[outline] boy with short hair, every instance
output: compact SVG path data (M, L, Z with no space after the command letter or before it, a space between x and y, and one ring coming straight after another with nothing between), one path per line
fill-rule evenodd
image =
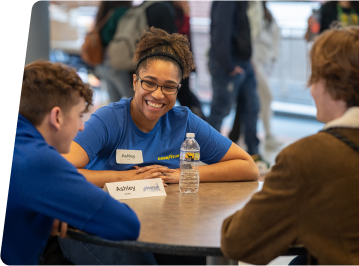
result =
M76 168L59 154L69 152L71 142L78 132L84 129L82 117L92 103L92 91L87 84L83 83L76 71L63 64L44 61L39 60L25 66L23 80L11 175L1 254L1 258L5 264L38 264L55 219L62 221L82 230L110 240L129 240L136 239L139 234L140 224L136 215L127 205L117 202L107 193L90 183L78 172Z

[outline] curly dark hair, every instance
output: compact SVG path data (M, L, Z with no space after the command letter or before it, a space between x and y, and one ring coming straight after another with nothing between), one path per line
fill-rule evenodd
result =
M152 27L150 28L147 27L140 38L135 51L134 61L136 65L137 65L141 58L149 54L154 53L159 53L168 54L175 58L175 59L169 57L157 55L146 59L141 62L138 66L136 70L136 74L138 74L140 68L147 68L147 63L153 60L159 60L168 61L180 66L178 67L180 72L182 68L182 72L179 76L183 78L188 77L190 73L195 67L192 53L190 50L189 42L186 36L177 33L169 34L164 30ZM182 66L178 64L178 60L182 65Z
M343 28L326 30L315 39L310 53L311 65L311 74L308 83L309 86L321 80L325 81L325 88L335 101L340 99L345 101L348 107L359 106L359 26L348 26Z
M21 95L20 102L19 113L29 120L34 126L41 124L45 116L50 112L52 108L58 106L65 113L69 111L72 107L78 103L81 97L83 97L86 103L86 112L92 104L92 100L93 92L90 88L89 84L84 83L78 75L75 70L64 64L60 63L53 63L43 60L38 60L25 66L24 70Z

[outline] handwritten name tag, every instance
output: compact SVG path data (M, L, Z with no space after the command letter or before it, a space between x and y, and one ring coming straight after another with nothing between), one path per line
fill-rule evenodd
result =
M119 164L139 164L143 163L143 159L142 152L141 150L131 150L117 149L116 152L116 162Z
M109 193L114 199L118 200L123 199L140 198L144 197L163 196L167 195L163 185L162 178L156 178L154 179L148 179L132 181L116 182L110 183L106 183L103 189Z

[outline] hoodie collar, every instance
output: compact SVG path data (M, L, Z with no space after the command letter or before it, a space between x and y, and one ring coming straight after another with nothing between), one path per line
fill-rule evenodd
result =
M324 126L324 129L340 127L349 128L359 128L359 107L357 106L349 108L346 112L345 112L343 116L328 123Z

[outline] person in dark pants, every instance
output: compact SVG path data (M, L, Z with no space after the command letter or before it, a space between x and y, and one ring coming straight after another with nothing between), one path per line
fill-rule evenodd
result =
M247 151L257 163L263 162L258 150L259 142L257 135L257 124L259 108L259 101L256 89L256 82L255 75L251 61L252 50L249 21L247 15L247 1L214 1L211 10L211 45L209 53L209 68L212 78L213 97L211 105L211 113L207 120L209 124L217 130L220 131L223 119L230 113L232 106L240 96L243 100L239 106L244 123L244 128L245 142L247 146Z

